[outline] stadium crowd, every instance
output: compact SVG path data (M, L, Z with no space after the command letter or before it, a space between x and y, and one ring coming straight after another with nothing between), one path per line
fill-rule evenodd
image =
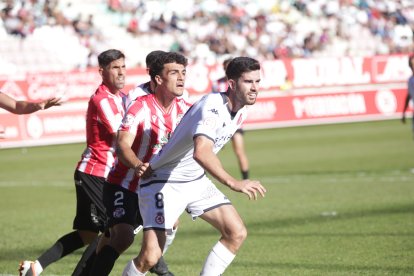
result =
M380 54L407 53L413 51L414 9L414 2L410 0L279 0L272 1L249 0L165 0L161 1L127 0L94 0L89 2L105 7L85 11L78 0L8 0L1 4L1 12L2 26L8 34L25 38L33 33L36 29L46 26L56 26L63 27L77 36L81 45L88 50L87 61L82 62L84 66L95 66L96 54L111 45L110 39L116 39L116 32L125 31L131 39L123 44L148 45L147 50L160 49L181 52L190 58L211 64L220 62L230 54L236 56L253 56L261 60L268 59L319 57L353 55L366 56ZM94 16L100 13L105 14L118 29L110 28L106 25L96 23ZM136 55L137 63L144 65L144 55ZM133 55L126 53L133 59Z

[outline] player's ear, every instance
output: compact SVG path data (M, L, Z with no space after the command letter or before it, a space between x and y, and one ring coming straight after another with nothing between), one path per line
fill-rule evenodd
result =
M103 76L103 72L104 68L100 66L99 68L99 72L100 76Z
M234 90L236 86L236 84L235 80L231 79L228 80L228 85L231 90Z
M156 75L154 79L157 85L161 85L162 83L162 79L160 75Z

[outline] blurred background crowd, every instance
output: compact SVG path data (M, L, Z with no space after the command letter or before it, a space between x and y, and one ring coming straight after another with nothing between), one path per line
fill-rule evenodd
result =
M207 0L160 0L156 1L136 0L5 0L0 3L1 16L0 29L0 74L13 74L26 72L61 71L96 66L96 55L109 48L117 48L123 50L127 57L127 66L143 66L146 54L153 49L180 51L193 61L213 64L220 63L229 56L246 55L262 60L289 58L327 57L338 56L369 56L381 54L408 53L413 51L414 7L414 0Z

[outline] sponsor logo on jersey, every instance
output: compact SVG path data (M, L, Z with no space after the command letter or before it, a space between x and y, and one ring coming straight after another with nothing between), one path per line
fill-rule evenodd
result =
M213 113L214 114L218 115L219 111L218 113L218 110L213 108L213 109L208 110L208 111Z
M116 218L120 218L124 216L125 214L125 209L121 207L119 207L115 209L113 213L113 217Z

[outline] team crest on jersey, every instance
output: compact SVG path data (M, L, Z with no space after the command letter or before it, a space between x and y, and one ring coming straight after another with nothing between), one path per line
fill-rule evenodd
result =
M121 207L116 208L113 212L113 217L116 218L120 218L124 216L125 214L125 209Z
M212 129L214 129L216 126L216 118L211 117L207 117L209 118L204 119L203 124L204 125Z
M135 116L134 118L134 115L130 114L127 114L124 118L122 123L123 123L124 126L131 126L133 124Z
M165 220L164 215L162 212L158 212L155 218L155 222L158 224L164 224Z

